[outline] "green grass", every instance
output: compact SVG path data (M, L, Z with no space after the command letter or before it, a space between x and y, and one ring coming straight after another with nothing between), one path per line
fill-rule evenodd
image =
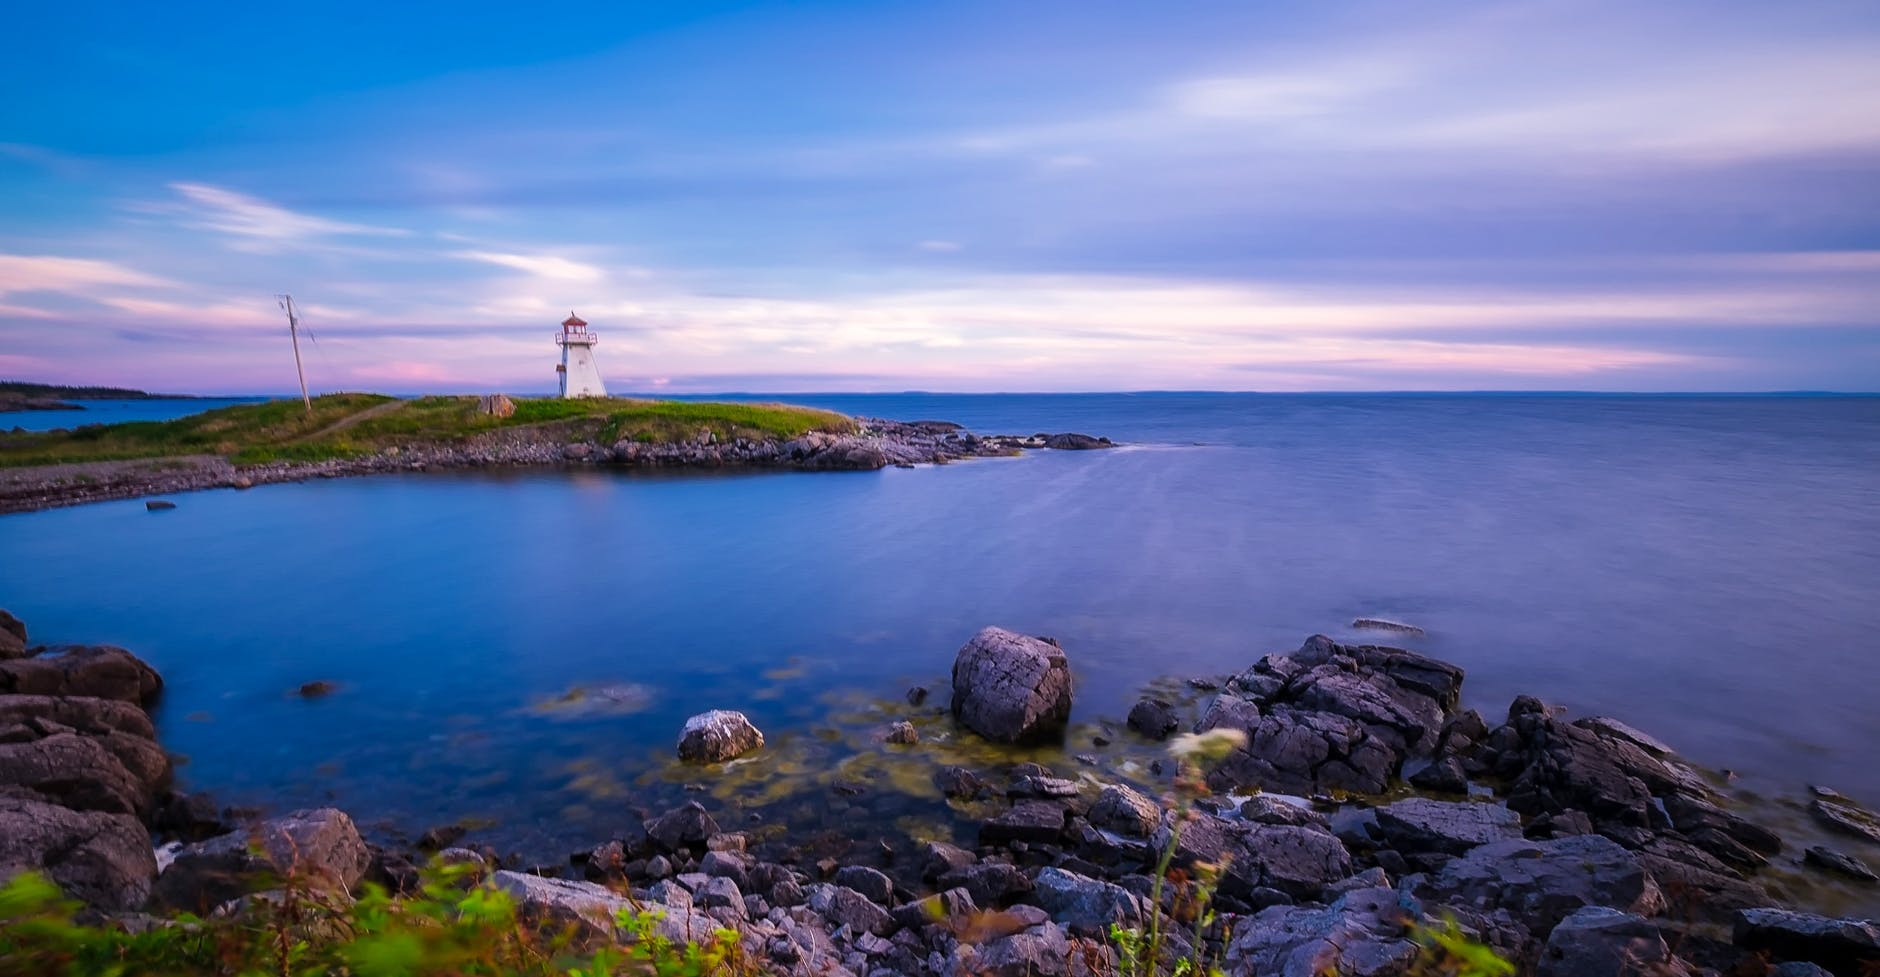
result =
M88 427L65 431L0 434L0 467L209 454L227 457L238 464L323 460L368 455L392 446L459 441L503 428L544 426L566 441L593 440L606 444L625 439L653 442L685 441L708 429L716 440L794 438L811 431L849 431L855 426L849 418L836 413L786 405L678 402L619 399L517 399L515 415L499 419L477 412L475 396L437 396L401 401L379 394L349 393L315 397L311 416L296 399L232 406L175 420ZM383 413L360 416L390 403Z

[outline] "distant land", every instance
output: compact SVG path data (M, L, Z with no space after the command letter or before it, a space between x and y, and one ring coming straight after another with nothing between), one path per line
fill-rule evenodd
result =
M83 405L69 402L75 400L137 400L158 398L169 399L187 399L185 395L160 395L132 389L98 386L70 386L17 381L0 381L0 412L32 410L83 410Z

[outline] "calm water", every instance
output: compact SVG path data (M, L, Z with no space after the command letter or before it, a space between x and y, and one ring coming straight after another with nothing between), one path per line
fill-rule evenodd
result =
M1418 647L1468 668L1467 698L1493 720L1518 691L1636 723L1709 765L1738 770L1744 788L1785 804L1810 781L1880 802L1876 648L1880 614L1880 399L1125 395L965 396L791 397L863 415L949 418L987 432L1088 431L1131 443L1113 452L1056 453L873 473L650 477L598 471L374 477L182 496L178 510L151 515L133 501L0 518L0 601L28 622L37 641L118 642L151 659L171 683L159 720L167 744L192 758L184 778L229 800L288 806L334 798L370 821L410 830L473 814L496 820L490 831L546 858L681 794L665 759L685 715L713 707L742 708L770 734L774 754L719 797L758 809L763 780L846 775L889 782L865 730L908 711L899 694L914 681L941 688L957 646L985 623L1059 637L1079 676L1078 722L1118 716L1158 676L1224 673L1366 614L1402 618L1430 629ZM540 708L572 688L632 685L614 712ZM307 703L291 691L311 678L340 682L338 695ZM802 811L845 808L824 791Z
M81 406L81 410L20 411L0 412L0 429L22 428L29 431L45 431L91 424L112 424L130 421L165 421L209 410L238 404L254 402L260 398L161 398L138 400L104 400L72 399L65 402Z

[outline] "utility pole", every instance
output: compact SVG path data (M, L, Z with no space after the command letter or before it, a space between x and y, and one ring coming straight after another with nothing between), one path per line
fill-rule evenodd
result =
M290 327L290 337L293 348L297 374L304 404L307 412L311 415L311 403L304 375L297 337L297 316L294 308L292 296L288 294L279 295L280 304L287 314Z

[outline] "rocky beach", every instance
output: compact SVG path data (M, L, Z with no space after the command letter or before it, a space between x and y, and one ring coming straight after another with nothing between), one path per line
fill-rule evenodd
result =
M265 484L388 473L565 466L652 469L759 469L811 471L868 470L1018 454L1027 449L1083 450L1112 447L1109 439L1076 433L979 436L949 421L901 421L861 418L852 432L810 431L794 437L720 439L708 428L678 441L600 440L568 423L507 427L459 440L412 439L355 457L239 464L221 455L197 454L0 468L0 514L216 488L243 489ZM515 409L507 398L483 398L487 414Z
M1799 846L1744 815L1724 776L1694 767L1648 733L1608 717L1575 718L1527 694L1490 718L1461 707L1462 668L1413 651L1313 636L1294 651L1262 655L1234 675L1189 677L1192 702L1153 692L1107 728L1160 758L1146 768L1081 755L1050 767L1028 759L1039 742L1080 752L1064 727L1076 689L1076 652L1050 639L986 627L954 653L950 689L908 689L904 718L881 729L881 750L916 765L936 724L1007 759L934 769L935 801L976 826L966 836L866 842L810 836L712 800L637 815L624 803L612 837L567 838L564 865L529 864L479 842L475 828L440 826L411 841L374 831L371 810L234 811L180 786L147 709L162 695L163 678L127 650L108 647L36 647L23 623L0 614L0 874L41 870L110 925L158 927L167 913L218 911L289 873L343 898L366 881L409 892L425 863L461 864L517 901L527 919L611 942L618 909L658 908L662 932L681 940L728 928L762 970L794 974L1109 974L1118 966L1114 927L1139 931L1158 915L1193 920L1196 879L1211 880L1213 921L1199 928L1200 950L1231 975L1405 975L1420 961L1419 931L1448 922L1529 973L1568 977L1637 974L1869 975L1880 960L1873 924L1805 912L1792 895L1805 882L1872 887L1880 819L1825 787L1814 787L1813 816L1843 844ZM732 701L674 730L675 754L702 787L772 748ZM835 791L894 790L887 782Z

